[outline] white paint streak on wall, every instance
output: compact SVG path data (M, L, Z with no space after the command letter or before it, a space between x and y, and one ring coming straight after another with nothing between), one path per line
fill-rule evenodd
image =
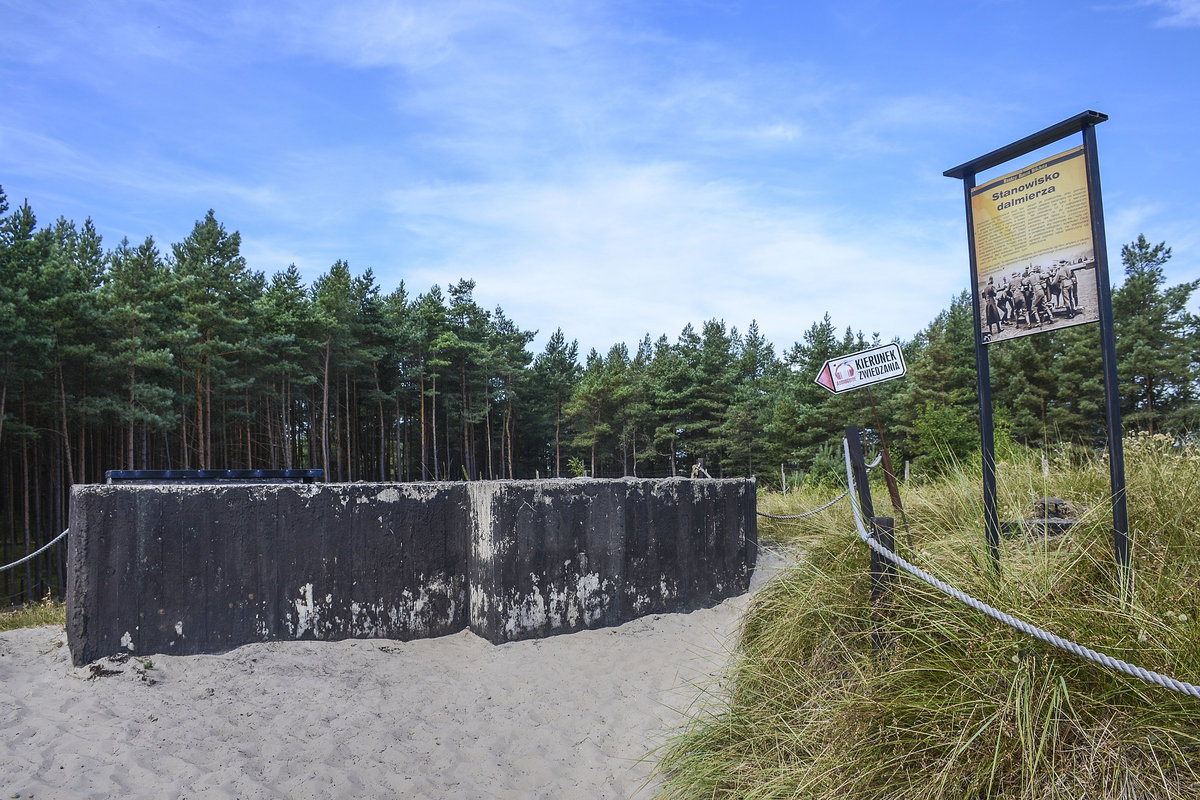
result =
M494 532L493 504L496 496L496 489L481 482L474 482L468 488L471 498L471 515L474 516L471 537L472 554L478 563L489 564L495 556L495 550L493 538Z
M504 624L507 635L514 636L539 630L546 626L551 631L563 629L564 618L568 628L589 627L602 620L607 612L610 599L611 581L595 573L586 573L578 577L573 586L560 587L551 583L520 597L513 597L509 604ZM472 614L476 613L478 592L473 585L471 594ZM536 575L530 575L536 588L539 582Z
M297 620L295 625L292 629L293 638L301 638L306 632L311 630L315 632L316 613L313 598L313 586L310 582L300 588L300 598L294 603L297 614Z
M598 573L587 573L579 576L576 588L576 596L583 609L584 623L588 627L603 617L608 605L607 587L609 583L607 579L602 580Z

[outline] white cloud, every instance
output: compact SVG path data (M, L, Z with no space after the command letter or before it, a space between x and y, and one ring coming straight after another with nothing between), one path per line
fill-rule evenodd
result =
M1146 5L1163 9L1167 14L1156 21L1156 25L1163 27L1178 27L1183 28L1200 27L1200 0L1147 0Z
M676 335L684 325L720 317L743 330L755 318L766 335L785 345L800 337L811 321L830 311L838 324L909 337L925 324L953 292L945 287L954 259L932 265L889 236L848 238L844 226L802 209L764 203L749 186L698 179L684 164L661 163L646 165L611 164L556 184L516 182L466 186L444 185L397 191L389 197L392 210L419 238L439 240L427 248L443 255L410 271L410 286L447 285L463 275L477 279L480 302L500 305L523 326L540 328L541 342L557 326L589 347L603 350L618 340L633 344L643 333ZM896 275L896 281L878 279L880 275Z

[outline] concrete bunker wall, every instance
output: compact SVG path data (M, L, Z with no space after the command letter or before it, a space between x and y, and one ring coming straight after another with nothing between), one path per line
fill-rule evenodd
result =
M747 591L756 556L755 488L752 480L625 479L608 481L530 481L470 483L473 524L470 573L471 630L495 643L620 624L647 614L692 610Z
M404 640L453 634L467 628L495 643L618 624L646 614L691 610L746 591L756 558L755 488L752 480L623 479L422 484L76 485L71 497L66 631L74 663L81 664L118 652L184 654L221 652L257 640L383 638Z

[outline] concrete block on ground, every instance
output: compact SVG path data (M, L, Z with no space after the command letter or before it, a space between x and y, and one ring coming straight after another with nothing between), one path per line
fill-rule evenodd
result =
M85 663L117 652L183 654L219 652L258 640L384 638L403 640L456 633L467 627L467 497L465 484L206 485L202 486L77 486L73 488L70 518L66 629L74 663Z
M467 628L495 643L620 624L647 614L693 610L747 591L757 553L754 480L621 479L412 484L349 484L91 485L74 487L71 499L67 599L67 639L76 665L120 652L139 655L217 653L258 640L382 638L403 640L452 634Z

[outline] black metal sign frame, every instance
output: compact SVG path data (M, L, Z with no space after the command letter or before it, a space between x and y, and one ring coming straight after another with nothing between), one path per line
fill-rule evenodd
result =
M1098 284L1097 291L1108 439L1115 554L1121 593L1125 597L1131 597L1132 583L1121 420L1110 284L1094 126L1107 120L1107 115L1093 111L1086 111L1059 123L944 172L945 176L963 180L971 274L973 314L977 322L980 318L981 304L971 195L977 174L1075 134L1082 133ZM974 327L984 488L985 532L994 566L998 569L1000 528L996 508L996 468L990 375L987 351L978 323Z

